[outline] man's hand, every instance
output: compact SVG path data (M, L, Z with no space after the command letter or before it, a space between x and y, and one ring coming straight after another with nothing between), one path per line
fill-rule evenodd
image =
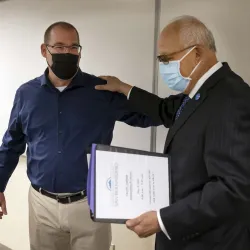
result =
M0 219L2 219L3 215L7 215L7 213L6 202L4 193L0 193L0 208L1 206L0 215Z
M133 231L141 238L149 237L150 236L161 231L161 229L159 225L156 211L152 211L145 213L138 217L134 219L130 220L129 219L126 223L127 228Z
M99 85L95 86L95 89L100 90L104 90L114 92L118 92L123 94L127 96L130 91L132 87L132 86L125 83L121 81L117 78L112 76L98 76L102 79L107 81L107 84L103 85Z

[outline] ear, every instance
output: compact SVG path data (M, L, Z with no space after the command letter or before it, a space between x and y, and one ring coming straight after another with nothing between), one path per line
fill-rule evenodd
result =
M200 61L203 53L203 48L199 46L198 45L195 49L196 53L195 57L196 55L196 59L197 63Z
M45 44L42 44L41 47L41 53L44 58L46 58L47 53L47 49Z

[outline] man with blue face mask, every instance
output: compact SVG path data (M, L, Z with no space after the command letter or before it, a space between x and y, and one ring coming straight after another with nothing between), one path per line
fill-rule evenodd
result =
M170 169L171 173L170 189L171 205L156 211L150 211L134 219L127 221L127 227L132 230L140 237L147 237L157 232L155 250L250 250L250 170L249 166L250 158L250 88L241 78L232 71L227 63L222 63L217 61L215 41L212 34L204 24L196 18L188 16L183 16L170 23L162 32L158 43L160 72L166 85L173 90L181 92L181 94L162 99L141 89L122 82L114 77L102 77L107 81L106 85L96 86L97 90L117 91L127 96L131 105L137 110L163 122L166 127L170 128L166 141L164 151L171 159Z
M181 63L196 47L196 46L191 47L188 51L181 59L177 60L173 60L168 62L164 62L164 61L160 63L160 72L162 76L164 81L168 86L171 89L177 91L184 92L192 79L191 78L192 75L200 64L200 62L196 65L190 74L189 77L183 77L183 76L180 71L180 67ZM161 58L159 55L159 59ZM186 50L188 49L183 49Z

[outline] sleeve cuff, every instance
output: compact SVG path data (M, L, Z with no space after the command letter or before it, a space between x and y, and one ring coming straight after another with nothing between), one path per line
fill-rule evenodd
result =
M132 87L129 92L127 96L127 100L129 100L130 95L133 88L134 87Z
M158 210L157 213L158 222L162 231L167 237L170 241L171 239L162 221L160 213L160 210Z

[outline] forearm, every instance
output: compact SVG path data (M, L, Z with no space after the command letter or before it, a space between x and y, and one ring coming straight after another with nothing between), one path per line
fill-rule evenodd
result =
M134 87L129 90L127 97L127 98L121 93L115 93L114 92L111 104L112 102L112 109L114 110L113 114L116 114L116 120L119 121L124 122L129 125L131 126L145 128L153 126L157 126L162 125L162 121L160 119L156 119L153 117L149 117L149 116L144 114L144 113L137 110L136 105L132 105L128 100L130 96L131 93L135 87Z
M16 93L13 105L11 112L8 128L3 138L3 142L0 148L0 192L3 192L5 189L8 181L10 177L17 165L20 155L24 153L26 145L26 138L22 130L21 120L19 116L22 102L20 90L19 88Z
M16 130L15 132L12 130L7 130L3 139L3 142L0 148L0 192L4 191L9 180L18 163L20 155L24 153L25 151L26 146L26 142L22 133L18 133Z
M131 91L129 94L129 104L138 112L146 115L151 118L154 122L158 123L158 125L161 124L168 128L172 126L176 112L178 109L180 105L182 100L182 96L180 95L170 96L164 99L161 98L156 95L136 87L132 87Z
M7 184L10 178L18 163L19 157L20 155L17 153L7 149L7 148L2 145L0 148L0 192L4 192Z
M128 97L128 96L130 93L133 87L134 86L128 85L130 84L122 83L124 84L120 84L119 91L122 95L123 94Z

